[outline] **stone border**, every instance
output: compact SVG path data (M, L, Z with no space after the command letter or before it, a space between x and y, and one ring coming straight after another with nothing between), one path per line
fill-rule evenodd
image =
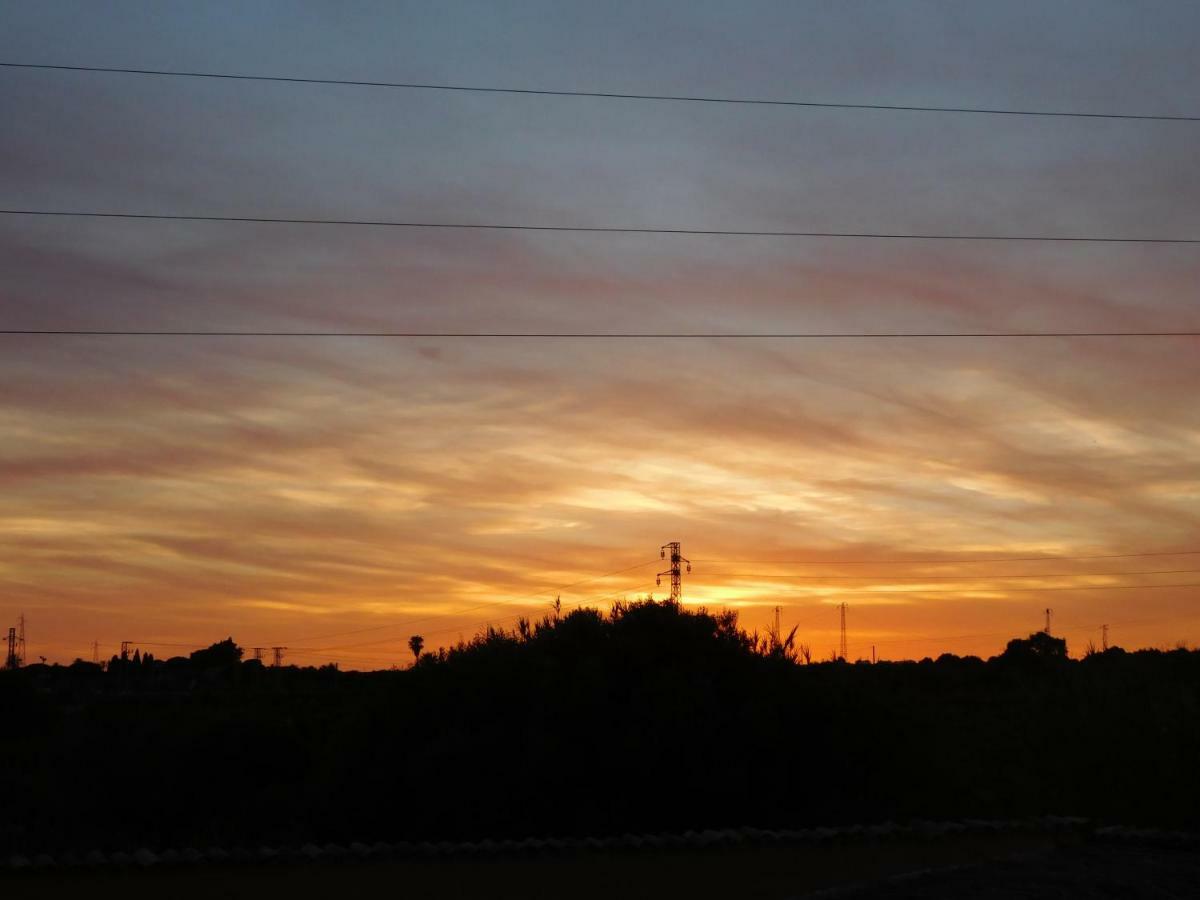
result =
M93 868L143 869L161 866L188 866L208 864L335 863L383 860L540 855L603 851L646 851L780 845L815 846L852 842L880 842L903 839L932 840L948 836L1017 833L1072 833L1098 841L1200 850L1200 833L1114 826L1099 827L1085 818L1049 816L1035 819L1005 820L913 821L902 825L891 823L785 830L745 828L676 833L626 834L602 838L533 838L495 841L488 838L477 842L398 842L306 844L289 848L181 848L156 852L144 847L132 851L42 854L31 857L15 854L0 862L0 871Z

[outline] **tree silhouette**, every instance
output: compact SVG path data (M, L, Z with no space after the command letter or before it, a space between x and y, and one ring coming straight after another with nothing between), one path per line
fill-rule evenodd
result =
M223 669L233 667L240 661L244 650L236 644L231 637L218 642L205 649L195 651L190 654L191 661L200 668Z
M1032 634L1026 639L1014 639L1008 642L1002 658L1013 660L1050 660L1067 658L1067 644L1065 639L1053 637L1043 630Z
M424 647L424 640L422 636L418 635L414 635L409 638L408 645L414 656L415 661L419 661L419 659Z

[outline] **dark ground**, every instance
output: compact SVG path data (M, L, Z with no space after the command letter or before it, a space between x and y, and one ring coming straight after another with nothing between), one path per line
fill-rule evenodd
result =
M1186 851L1123 847L1091 846L1068 848L974 866L895 878L884 884L864 885L857 889L824 891L815 896L843 897L847 900L936 900L971 897L975 900L1044 900L1063 898L1074 900L1110 900L1115 897L1136 900L1200 897L1200 853Z
M1090 843L1077 836L1014 834L826 846L764 847L668 852L598 852L526 858L407 861L383 863L173 867L169 868L29 871L0 878L3 893L52 898L194 898L283 896L291 898L366 897L383 893L408 898L621 898L760 898L814 897L895 900L906 898L1032 898L1132 898L1200 898L1200 854L1187 851Z

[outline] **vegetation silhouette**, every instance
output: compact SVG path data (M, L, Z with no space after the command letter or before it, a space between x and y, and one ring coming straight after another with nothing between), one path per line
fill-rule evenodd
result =
M194 666L203 670L224 669L230 669L236 666L242 659L243 651L230 637L207 648L193 652L189 657Z
M491 628L450 648L424 651L408 669L364 673L244 662L232 638L186 657L114 659L106 668L83 662L0 673L3 710L0 853L147 847L296 845L309 841L448 840L700 829L748 825L774 827L929 818L1079 815L1116 822L1191 827L1200 817L1200 652L1114 649L1070 660L1065 642L1042 633L1016 640L992 660L947 655L918 662L814 663L795 634L747 634L732 612L713 613L650 600L521 620L512 630Z
M1016 662L1026 664L1037 662L1053 663L1068 660L1067 644L1065 639L1052 637L1048 632L1041 631L1030 635L1027 639L1014 639L1009 641L1001 658L1004 662Z

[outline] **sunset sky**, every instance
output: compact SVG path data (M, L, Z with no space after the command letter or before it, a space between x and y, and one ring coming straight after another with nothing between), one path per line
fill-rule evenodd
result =
M692 562L685 602L738 609L746 626L763 627L776 604L818 657L837 646L838 603L847 602L852 657L998 653L1008 638L1040 628L1046 606L1075 653L1108 622L1112 642L1135 647L1200 641L1200 338L704 340L87 337L0 335L0 626L27 615L30 660L111 655L123 639L165 657L232 635L243 646L289 645L289 661L372 667L407 663L410 633L434 647L526 614L654 592L660 544L677 539ZM746 106L210 80L0 68L0 207L10 209L668 228L1200 238L1200 123ZM0 216L0 329L532 332L1200 331L1200 246L498 232ZM654 3L112 3L8 2L0 12L0 61L543 89L1200 116L1200 6L1193 3Z

